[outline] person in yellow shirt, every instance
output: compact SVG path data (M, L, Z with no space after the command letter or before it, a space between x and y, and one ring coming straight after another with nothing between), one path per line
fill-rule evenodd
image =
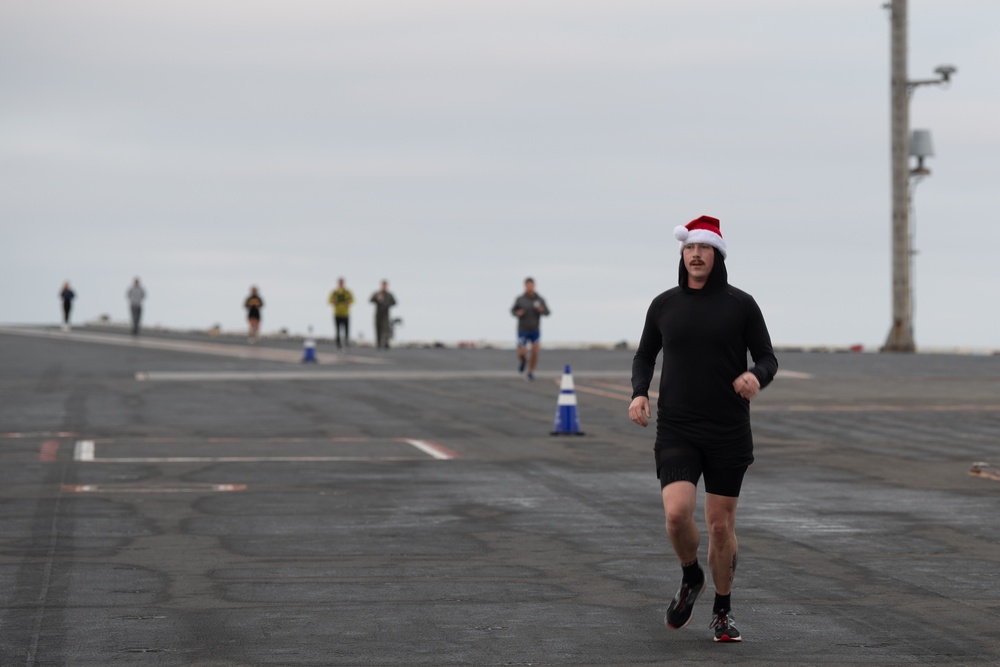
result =
M354 301L353 295L351 291L345 288L345 283L342 277L338 279L338 287L330 293L328 303L334 308L334 319L336 334L336 344L338 349L342 349L341 328L344 333L343 343L343 347L349 347L349 318L350 308Z

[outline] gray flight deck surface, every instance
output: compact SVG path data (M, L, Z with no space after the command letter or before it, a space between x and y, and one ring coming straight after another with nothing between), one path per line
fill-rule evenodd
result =
M740 558L733 599L742 644L714 644L710 630L711 586L698 603L692 624L680 632L664 628L662 618L679 580L679 568L668 546L651 455L653 433L627 421L631 350L543 350L539 379L529 384L517 375L512 350L439 349L358 349L341 356L320 342L318 365L301 364L302 343L154 333L134 339L119 330L6 327L0 338L0 665L116 665L225 667L239 665L1000 665L1000 482L988 474L1000 468L1000 356L779 353L781 375L753 404L756 461L748 473L738 515ZM550 437L563 365L571 363L583 436ZM993 462L980 476L969 473L976 461Z

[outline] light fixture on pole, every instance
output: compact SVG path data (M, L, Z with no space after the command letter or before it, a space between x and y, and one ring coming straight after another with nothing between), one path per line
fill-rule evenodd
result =
M930 170L925 166L924 162L925 158L934 156L930 130L917 129L912 131L910 139L910 148L909 153L911 157L917 158L917 165L909 170L911 177L922 177L930 175Z
M882 352L915 352L913 332L911 262L912 256L909 216L911 171L909 165L911 151L909 129L909 100L914 89L923 85L939 85L949 83L951 77L957 70L951 65L942 65L934 70L938 77L933 79L911 80L907 79L907 0L892 0L884 5L890 11L891 31L891 136L892 186L892 324ZM918 169L924 169L922 157L918 156Z

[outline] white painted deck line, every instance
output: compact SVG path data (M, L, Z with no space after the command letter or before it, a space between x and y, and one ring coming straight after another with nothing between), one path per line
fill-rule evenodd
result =
M296 456L276 457L254 456L242 457L238 456L210 457L96 457L86 462L99 463L245 463L286 462L334 462L357 461L410 461L425 460L424 457L410 456Z
M147 486L149 487L102 485L86 485L66 485L62 487L63 492L72 493L192 493L215 492L233 492L246 490L246 485L240 484L210 484L167 487Z
M450 460L456 458L455 454L442 446L427 441L414 439L406 439L405 442L438 460Z
M93 461L95 456L95 442L92 440L81 440L76 442L74 450L74 460L78 461L87 462Z
M74 461L89 463L166 463L249 463L272 462L334 462L357 461L408 461L423 460L423 457L411 456L362 456L358 455L340 456L175 456L143 457L97 457L96 452L96 444L94 440L80 440L75 443L74 454ZM424 454L438 460L449 460L457 458L456 454L445 446L426 440L398 438L393 442L409 444Z
M809 373L790 370L785 370L779 368L775 376L776 379L813 379L814 375Z
M68 341L110 345L126 347L163 350L256 360L272 361L300 364L303 356L303 351L272 348L259 344L255 345L234 343L222 343L176 340L151 337L103 334L93 332L77 331L65 332L40 328L22 327L0 327L0 333L56 339ZM321 350L318 355L320 365L349 364L381 365L389 363L384 359L335 353L325 353Z

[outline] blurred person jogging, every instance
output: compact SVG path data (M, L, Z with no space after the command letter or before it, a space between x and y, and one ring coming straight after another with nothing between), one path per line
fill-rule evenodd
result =
M717 219L704 216L674 230L674 236L682 243L678 285L655 297L648 309L642 334L632 365L633 398L628 410L630 420L644 427L651 416L648 395L658 352L663 352L656 425L655 462L660 483L668 537L683 569L681 586L669 606L664 623L671 629L684 628L691 619L693 606L707 581L697 559L700 535L694 516L698 480L704 475L706 525L709 537L708 565L716 592L711 625L716 642L742 641L731 610L731 592L738 559L738 546L735 531L736 509L744 474L754 459L749 403L774 377L778 365L762 313L752 296L730 285L725 264L727 251ZM755 364L747 371L747 350Z
M143 301L146 295L143 287L141 286L139 278L137 277L130 288L126 293L126 297L130 305L132 324L132 335L137 336L139 332Z
M63 321L62 329L65 331L69 331L70 327L70 316L72 308L73 299L76 297L75 292L71 289L69 281L65 281L62 289L60 293L60 298L62 303Z
M334 314L334 320L336 335L336 345L338 349L342 349L341 330L342 328L344 333L343 343L343 347L349 347L349 324L350 308L354 301L353 295L351 291L346 289L344 278L338 278L338 287L330 293L328 301L329 305L333 306Z
M244 307L247 311L247 316L249 327L249 343L255 343L258 335L261 318L261 310L264 304L256 286L252 286L249 295L244 303Z
M376 347L382 349L389 349L389 341L392 336L392 323L390 319L390 309L396 305L396 301L392 293L388 291L388 282L384 279L381 283L381 288L371 296L370 302L375 304L375 315Z
M529 276L524 282L525 292L516 298L511 313L518 318L517 335L517 352L519 360L518 372L523 374L527 366L526 380L534 381L534 372L537 365L540 343L540 316L551 314L545 301L535 290L535 281ZM530 345L530 356L527 355Z

